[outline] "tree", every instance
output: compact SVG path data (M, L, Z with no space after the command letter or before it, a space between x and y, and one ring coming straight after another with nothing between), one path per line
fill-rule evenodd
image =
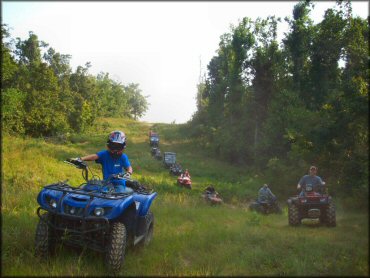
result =
M252 99L253 105L245 117L251 117L255 119L254 134L254 157L257 157L257 146L260 139L261 127L266 119L270 102L274 94L278 92L278 86L277 84L282 71L281 64L283 63L281 51L279 50L277 40L277 24L279 20L274 17L269 17L264 20L258 19L255 23L255 30L256 44L253 57L249 63L253 77L252 84Z
M19 38L17 38L16 46L16 50L15 52L21 64L30 65L37 65L41 63L42 62L41 55L41 47L46 47L47 45L44 41L39 41L37 35L35 35L31 30L29 33L29 37L27 40L23 41Z
M309 71L310 81L309 98L305 100L310 108L316 110L321 109L329 93L335 91L340 80L340 71L338 64L344 45L344 30L346 23L345 19L343 17L343 12L338 12L332 9L328 9L325 13L323 21L317 25L311 48L312 49L310 57L312 65Z
M1 64L2 68L1 75L1 80L2 88L3 90L10 87L11 85L14 80L15 75L18 70L18 67L15 60L14 59L11 54L10 43L5 43L5 39L9 38L10 36L9 31L7 25L3 24L1 26L2 41L1 42Z
M289 55L287 55L289 68L293 78L293 90L297 92L302 98L308 101L309 97L307 93L308 72L310 67L310 61L309 59L314 32L313 23L309 16L310 11L313 6L312 2L306 1L302 1L294 6L293 13L293 19L291 20L287 18L285 20L290 24L290 33L288 33L283 41L285 48Z
M46 53L44 54L44 58L49 65L53 70L55 75L58 77L60 83L62 80L66 78L70 75L72 71L69 62L72 56L71 55L67 55L61 54L57 52L52 48L50 47Z
M129 115L133 117L136 120L144 115L148 108L147 96L143 96L140 89L139 88L139 84L131 83L126 86L125 87L125 92L128 96L128 101L130 112L129 110Z
M14 88L7 88L3 90L1 95L2 99L2 130L7 132L24 135L25 131L24 120L26 114L25 109L26 94Z

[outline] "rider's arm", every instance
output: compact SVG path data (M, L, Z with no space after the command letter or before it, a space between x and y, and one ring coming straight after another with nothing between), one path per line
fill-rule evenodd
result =
M133 170L131 166L127 166L129 167L125 168L127 174L128 173L131 175L133 172Z
M325 185L325 182L319 177L318 176L319 181L322 186Z
M269 188L268 189L268 194L273 198L275 198L275 196Z
M302 186L304 183L304 177L306 176L303 176L299 181L297 185L297 188L298 190L302 188Z
M96 154L92 154L82 157L81 158L82 161L94 161L98 159L100 157Z

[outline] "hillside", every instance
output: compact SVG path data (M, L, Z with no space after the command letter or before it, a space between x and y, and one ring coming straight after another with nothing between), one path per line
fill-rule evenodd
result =
M289 227L285 202L288 197L272 187L284 208L284 214L264 216L249 211L247 203L254 198L264 179L248 169L229 165L211 156L194 144L182 138L177 125L171 124L159 124L155 126L161 137L160 147L162 151L175 151L179 162L191 172L194 188L190 191L176 187L176 178L170 175L161 162L151 158L147 135L151 125L130 120L103 118L88 132L63 138L34 139L2 136L2 276L100 276L107 275L104 265L103 256L88 250L75 250L61 245L57 253L47 264L33 257L35 229L38 221L36 197L42 186L56 181L68 179L75 186L83 182L80 171L62 162L67 158L93 153L104 148L107 134L112 130L119 129L124 131L128 137L127 153L134 169L133 178L154 188L159 194L151 206L155 217L154 239L150 245L142 250L128 249L121 276L222 276L240 275L244 276L259 275L358 276L365 276L369 274L368 257L368 212L347 209L341 200L336 200L337 210L337 228L319 227L315 222L307 221L299 227ZM213 184L225 200L225 204L217 207L206 205L199 195L208 184ZM89 163L95 173L100 175L100 166L95 163Z

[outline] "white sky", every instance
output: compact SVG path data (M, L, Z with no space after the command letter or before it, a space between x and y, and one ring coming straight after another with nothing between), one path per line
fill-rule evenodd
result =
M216 53L221 35L230 31L230 24L236 25L244 16L254 19L258 17L265 18L269 15L280 17L291 16L293 7L298 1L253 2L249 1L223 2L75 2L12 2L2 1L2 22L9 25L12 38L28 39L28 31L33 31L39 39L46 42L59 53L72 55L71 64L74 71L78 65L84 66L86 62L91 62L90 73L108 72L111 78L124 84L138 83L143 95L149 95L149 108L142 120L147 122L182 123L188 121L196 110L196 86L199 80L200 70L204 73L209 62ZM328 2L316 2L311 16L315 23L321 22L325 9L335 7L335 1ZM364 18L368 16L368 1L357 1L352 3L353 14ZM283 23L279 24L280 40L287 29L287 25Z

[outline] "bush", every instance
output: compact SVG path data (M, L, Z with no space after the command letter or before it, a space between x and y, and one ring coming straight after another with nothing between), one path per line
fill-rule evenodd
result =
M24 121L25 113L25 109L24 105L26 98L26 93L25 93L13 88L3 90L2 95L2 130L7 132L21 134L25 133Z

